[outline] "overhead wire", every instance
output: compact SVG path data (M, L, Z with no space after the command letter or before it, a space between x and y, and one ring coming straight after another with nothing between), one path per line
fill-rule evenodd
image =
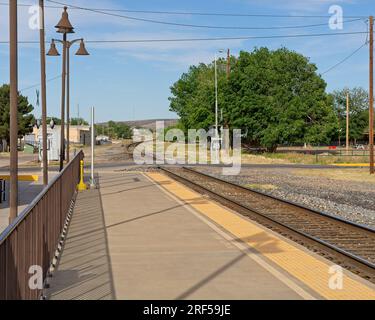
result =
M243 13L214 12L178 11L171 11L149 10L135 10L127 9L105 8L89 8L91 9L100 11L117 12L137 13L144 14L180 15L203 16L209 16L232 17L253 17L276 18L329 18L332 16L326 15L308 15L278 14L265 14ZM57 9L61 9L65 5L72 9L82 10L82 8L75 6L70 6L69 4L65 4L59 3L59 6L46 5L45 8ZM348 18L365 18L368 16L358 15L353 16L345 16ZM19 6L27 7L33 4L17 4ZM8 6L8 3L0 3L0 5ZM49 2L58 4L58 1L49 1Z
M134 39L104 40L106 39L98 40L86 40L85 43L104 43L102 44L111 43L133 43L172 42L183 42L206 41L241 40L264 39L270 39L293 38L298 38L321 37L329 37L336 36L355 35L366 34L369 32L361 31L355 31L351 32L326 33L304 34L280 35L258 36L248 36L226 37L213 37L191 38L181 38L159 39ZM26 40L21 40L17 43L24 44L38 44L40 41ZM9 40L1 40L0 44L9 44Z
M41 84L39 83L37 84L35 84L27 87L20 90L18 91L22 92L32 89L39 87ZM59 76L56 76L52 78L51 78L46 81L47 83L58 79L62 77L62 75L57 75Z
M322 71L321 75L324 75L331 71L348 60L357 53L364 47L367 45L367 42L366 42L363 44L358 48L351 53L343 59L334 65L323 72Z
M314 27L325 26L328 24L326 23L314 24L307 25L287 26L254 27L230 26L204 25L190 24L173 22L158 20L142 18L124 15L87 7L83 7L70 4L62 2L51 0L46 1L57 4L66 6L70 8L73 8L82 10L101 14L109 16L131 20L164 25L183 27L196 28L214 29L231 30L272 30L295 29L310 28ZM360 18L356 18L345 22L348 23L359 21L363 19L362 17Z

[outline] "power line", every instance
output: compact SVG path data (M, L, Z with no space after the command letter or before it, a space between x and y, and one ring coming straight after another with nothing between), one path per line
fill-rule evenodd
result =
M281 35L259 36L249 36L227 37L216 37L194 38L185 38L163 39L140 39L118 40L85 40L86 43L100 43L104 44L109 43L141 43L164 42L184 42L207 41L214 41L237 40L241 40L264 39L271 39L294 38L302 38L332 36L358 35L363 34L368 34L368 32L362 31L356 31L354 32L326 33L308 34ZM39 41L22 41L22 40L17 43L22 44L39 44ZM0 44L9 44L9 41L0 41ZM46 42L49 43L49 41Z
M359 47L359 48L354 51L349 55L342 60L337 63L322 73L320 74L323 75L331 71L348 60L358 52L364 47L367 45L367 40L366 42Z
M22 89L20 90L19 91L21 92L29 90L35 88L39 87L41 84L39 83ZM52 78L51 78L46 81L47 83L55 80L61 78L61 75L57 75L59 76L56 76Z
M143 39L121 40L91 40L85 41L88 43L136 43L159 42L183 42L206 41L211 41L234 40L241 40L264 39L268 39L291 38L316 37L330 36L349 35L364 34L368 33L363 31L357 31L359 32L335 33L330 33L308 34L282 35L258 36L221 37L209 38L211 37L203 38L192 38L170 39Z
M328 19L332 16L326 15L289 15L267 14L258 14L236 13L210 12L203 12L181 11L168 11L146 10L136 10L124 9L102 8L91 8L91 9L100 11L115 12L139 13L142 14L152 14L175 15L208 16L235 17L253 17L276 18L323 18ZM45 8L57 9L61 9L62 5L58 6L46 5ZM357 16L347 16L347 18L366 18L368 17L359 15ZM32 4L18 4L18 6L23 7L28 7ZM80 8L74 7L67 5L72 9L83 10ZM8 3L0 3L0 5L8 6Z
M168 41L195 41L200 40L198 41L213 40L226 40L229 38L225 38L218 39L220 38L208 39L210 38L202 39L156 39L134 40L92 40L86 42L93 43L117 43L140 42L145 42ZM367 41L346 57L325 71L320 74L324 75L336 68L348 60L357 53L364 47L369 43ZM40 86L40 83L18 90L21 92L29 90ZM276 37L288 37L309 36L316 36L314 35L292 35L290 36L273 36ZM54 77L47 80L47 83L61 78L61 75L59 75ZM40 43L37 41L30 41L24 42L20 41L20 43ZM344 33L338 33L336 34L323 34L326 35L341 35ZM362 33L362 34L365 32L358 32L355 34ZM3 43L5 42L0 42L0 44ZM348 34L353 34L352 32ZM234 39L233 37L229 39Z
M81 7L60 2L51 0L47 0L49 2L68 6L68 7L101 14L125 19L144 22L158 24L174 26L194 28L218 29L235 30L265 30L288 29L295 29L308 28L322 26L326 26L328 23L314 24L310 25L288 26L259 27L251 27L229 26L224 26L204 25L190 24L171 22L150 19L140 18L113 13L106 11L85 7ZM350 20L346 22L349 23L357 21L362 20L361 18Z

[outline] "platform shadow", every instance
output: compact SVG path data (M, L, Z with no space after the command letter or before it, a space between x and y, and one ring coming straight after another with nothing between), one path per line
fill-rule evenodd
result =
M50 282L50 287L46 293L48 299L55 300L112 300L116 297L114 288L112 270L107 240L103 209L99 189L93 189L79 194L77 200L64 248L56 270Z
M246 257L246 253L241 253L236 257L210 274L206 277L188 289L178 296L175 300L181 300L186 299L193 294L216 278L223 273L232 267L236 264L241 260Z
M232 241L244 244L249 247L249 250L253 253L261 255L269 253L278 253L283 251L279 246L279 242L275 237L271 237L267 232L263 231L253 235L245 237L240 238L236 238Z

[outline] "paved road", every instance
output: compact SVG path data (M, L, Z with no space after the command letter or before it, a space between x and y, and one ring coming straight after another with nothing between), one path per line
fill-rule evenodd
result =
M28 162L32 161L36 159L37 155L25 154L21 152L18 155L19 159L18 159L20 167L21 166ZM4 170L9 168L10 158L9 160L9 155L0 154L0 170Z

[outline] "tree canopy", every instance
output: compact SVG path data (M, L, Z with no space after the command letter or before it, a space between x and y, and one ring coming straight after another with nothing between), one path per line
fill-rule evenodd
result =
M90 124L84 119L82 118L71 118L70 120L70 124L73 125L86 125L86 126Z
M130 139L132 135L131 128L127 125L123 123L111 121L110 121L106 124L99 124L95 126L97 134L103 134L107 135L112 139Z
M219 107L223 112L223 123L232 128L241 128L246 135L247 141L256 146L262 146L274 151L278 144L307 143L328 143L337 132L338 122L334 111L332 96L326 93L326 83L317 72L317 67L302 55L284 48L272 51L266 48L260 48L250 52L241 52L238 58L231 57L231 71L228 81L223 69L219 68ZM170 110L175 112L180 116L181 122L186 128L202 128L207 129L214 124L214 64L192 66L171 88ZM219 61L218 66L223 65L223 61Z
M29 103L27 98L19 94L18 97L18 132L19 138L31 132L35 122L35 118L31 113L35 108ZM9 131L10 125L10 85L5 84L0 87L0 139L4 139L9 143L10 135Z

